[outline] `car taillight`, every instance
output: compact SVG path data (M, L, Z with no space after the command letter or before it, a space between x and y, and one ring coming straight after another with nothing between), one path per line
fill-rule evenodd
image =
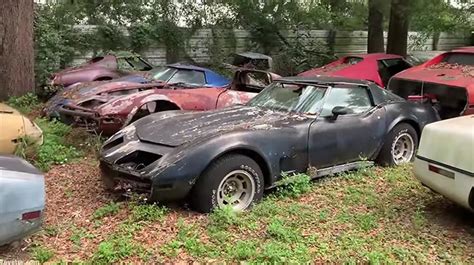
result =
M41 216L41 211L32 211L34 212L30 212L24 213L22 215L22 219L20 220L27 221L28 221L42 217Z
M429 165L428 168L428 170L444 176L449 178L453 179L455 178L455 174L452 172L438 167L433 165Z

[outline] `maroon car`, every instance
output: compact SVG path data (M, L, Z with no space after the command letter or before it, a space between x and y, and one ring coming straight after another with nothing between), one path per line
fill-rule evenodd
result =
M138 56L130 55L125 56L111 55L96 57L85 63L76 67L68 68L52 75L51 85L56 86L61 86L66 87L79 82L101 81L110 80L124 76L134 72L145 71L150 71L153 67L149 62Z
M205 85L175 84L161 83L131 84L123 85L116 81L107 85L116 85L115 90L108 89L108 93L89 93L85 96L79 97L69 96L70 100L58 109L60 120L67 124L86 128L109 136L124 126L148 114L169 110L180 110L201 111L230 106L237 104L244 104L279 76L265 71L243 69L236 71L233 81L230 85L222 87L210 87Z

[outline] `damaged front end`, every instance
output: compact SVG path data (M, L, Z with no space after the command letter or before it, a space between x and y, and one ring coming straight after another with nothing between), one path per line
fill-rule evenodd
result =
M167 177L163 172L173 166L180 156L172 156L171 160L169 155L176 151L174 147L163 145L158 145L139 140L135 132L135 127L133 124L126 127L105 142L101 152L100 165L101 173L104 184L109 191L127 197L137 196L146 200L155 201L161 201L174 200L184 198L190 189L189 183L178 181L177 175L171 174L171 177Z
M109 116L100 115L100 113L90 108L87 108L70 104L67 104L60 107L57 111L60 120L64 123L72 126L77 127L83 128L90 132L103 134L104 135L111 135L120 129L124 124L125 120L126 119L118 115L107 115Z

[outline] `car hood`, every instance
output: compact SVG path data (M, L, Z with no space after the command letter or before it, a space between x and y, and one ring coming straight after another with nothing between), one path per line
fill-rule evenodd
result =
M246 106L236 106L219 110L200 112L181 113L177 115L171 115L165 112L147 116L134 123L137 135L140 140L153 143L171 146L178 146L196 140L216 136L233 131L242 130L265 130L278 129L284 127L289 127L307 121L312 118L305 115L296 113L282 112Z
M426 68L422 66L417 67L406 70L397 74L393 78L412 80L423 82L435 83L467 88L473 83L474 77L473 68L466 66L465 67L457 65L453 66L438 64Z

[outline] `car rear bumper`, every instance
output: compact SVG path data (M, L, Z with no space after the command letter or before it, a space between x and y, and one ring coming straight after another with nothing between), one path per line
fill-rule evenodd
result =
M471 173L460 170L456 170L455 168L432 161L423 157L417 156L414 163L414 173L417 179L418 179L425 185L436 192L440 194L462 206L474 211L474 177Z
M24 221L19 218L15 214L11 214L8 216L2 216L2 220L9 220L4 223L0 223L0 246L4 245L9 244L17 240L19 240L32 234L39 230L43 221L43 216L34 220L28 221Z

